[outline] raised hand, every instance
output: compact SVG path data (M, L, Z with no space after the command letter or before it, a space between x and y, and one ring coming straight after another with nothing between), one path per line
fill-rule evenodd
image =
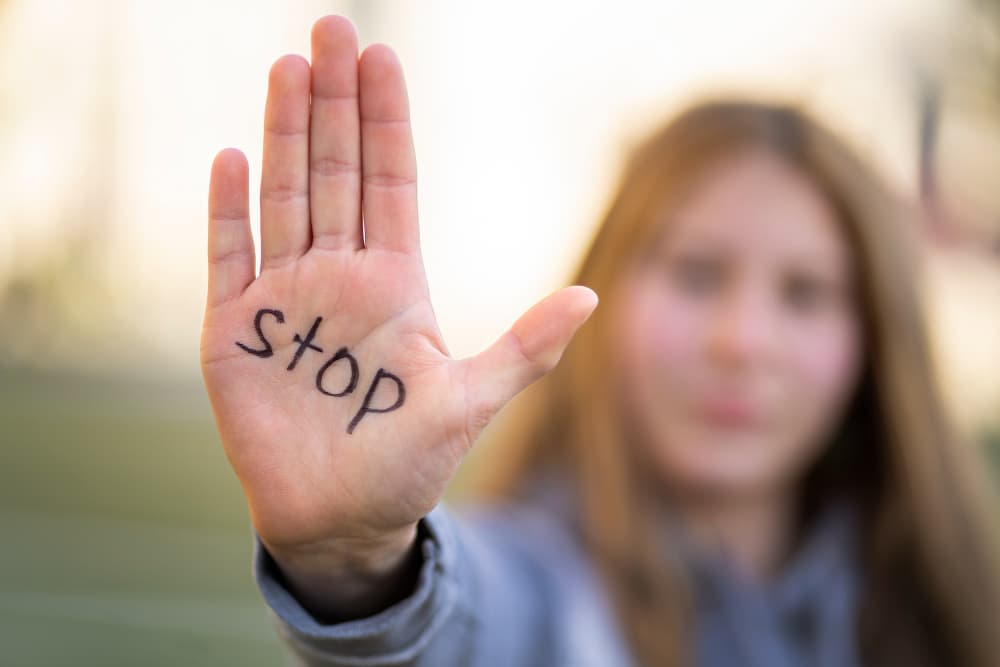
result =
M357 36L349 20L331 15L314 24L311 63L298 56L283 56L271 68L265 118L261 198L261 267L257 276L249 221L248 166L243 154L231 148L220 152L213 163L209 195L208 298L202 338L202 369L223 445L247 498L253 523L265 546L284 564L356 559L404 552L417 521L435 506L462 458L484 426L509 399L555 365L571 337L596 305L596 296L583 286L562 289L533 307L487 350L467 360L450 359L431 307L418 239L416 169L402 68L390 48L373 44L358 57Z

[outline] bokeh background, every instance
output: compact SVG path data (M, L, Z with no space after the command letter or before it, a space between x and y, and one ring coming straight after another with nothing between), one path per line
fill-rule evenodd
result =
M927 251L923 274L938 355L950 403L963 429L1000 465L1000 5L997 0L714 0L537 2L246 0L0 0L0 663L14 665L277 665L287 661L250 577L250 526L240 490L218 441L198 372L198 340L205 284L205 208L209 165L217 149L237 145L251 159L251 198L256 198L267 69L284 52L308 54L309 26L323 13L344 13L356 23L363 45L380 40L396 47L407 71L418 158L423 249L436 312L452 353L462 357L484 348L535 300L564 283L589 239L627 147L670 113L707 92L732 92L800 101L850 138L922 212ZM461 496L461 474L451 493Z

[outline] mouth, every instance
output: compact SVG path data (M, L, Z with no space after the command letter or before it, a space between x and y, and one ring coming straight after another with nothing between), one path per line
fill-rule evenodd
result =
M736 429L745 429L760 426L763 420L762 410L748 401L730 398L709 399L701 404L699 412L701 417L708 423L719 428Z

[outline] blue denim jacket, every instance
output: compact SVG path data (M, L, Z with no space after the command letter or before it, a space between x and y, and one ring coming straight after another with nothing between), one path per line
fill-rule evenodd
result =
M414 665L430 667L557 666L630 666L634 663L594 569L570 529L572 519L557 505L515 505L459 510L440 504L424 519L423 561L415 590L409 597L370 617L331 625L319 624L281 583L275 564L255 533L254 576L282 637L302 666L367 666ZM741 579L720 559L704 558L692 564L696 594L695 664L699 667L795 667L853 667L858 665L855 625L858 581L854 516L840 507L823 515L778 579L764 587Z

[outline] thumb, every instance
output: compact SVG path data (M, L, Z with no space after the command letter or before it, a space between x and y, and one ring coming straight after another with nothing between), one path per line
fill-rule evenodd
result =
M590 288L571 285L548 296L523 314L506 333L480 354L462 361L466 364L467 430L471 438L476 437L498 411L518 393L555 367L576 331L589 317L599 302L597 296Z

